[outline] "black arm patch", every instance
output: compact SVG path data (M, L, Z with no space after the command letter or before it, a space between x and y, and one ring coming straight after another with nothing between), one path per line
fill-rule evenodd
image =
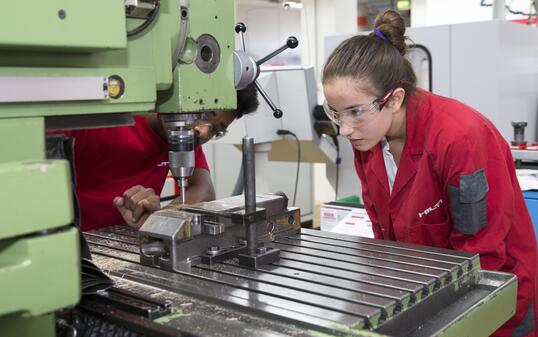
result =
M454 223L454 227L462 233L472 235L476 233L487 225L487 216L486 197L489 187L485 175L485 169L480 169L471 174L460 176L460 184L459 188L454 186L449 185L448 190L450 198L451 209Z

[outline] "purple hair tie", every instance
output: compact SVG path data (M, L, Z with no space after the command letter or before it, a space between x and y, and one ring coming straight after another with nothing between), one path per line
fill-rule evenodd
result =
M373 32L374 30L375 35L376 35L382 39L384 41L388 43L390 43L390 42L384 35L377 27L374 27Z

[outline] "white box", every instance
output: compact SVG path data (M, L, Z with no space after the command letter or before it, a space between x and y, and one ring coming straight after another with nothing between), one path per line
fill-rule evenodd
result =
M337 202L328 203L322 204L320 208L320 229L324 231L373 238L372 224L364 208L359 206L356 204Z

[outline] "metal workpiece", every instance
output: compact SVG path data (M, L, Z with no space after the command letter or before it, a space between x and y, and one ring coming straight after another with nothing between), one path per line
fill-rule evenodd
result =
M256 245L254 249L254 262L245 262L250 265L258 265L272 262L278 257L276 247L267 247L263 245L273 241L275 235L286 233L293 236L298 230L300 215L298 208L288 208L286 196L274 194L263 194L256 197L255 205L260 206L255 213L245 214L243 195L214 201L182 206L178 208L168 207L150 215L138 232L140 240L140 262L146 265L159 267L168 270L177 270L183 267L204 263L210 264L220 260L243 254L251 255L247 251L245 227L253 229L256 236L251 239ZM108 231L102 230L101 235ZM119 229L117 234L121 234Z
M185 212L174 212L165 209L151 214L141 227L138 234L140 238L140 263L157 266L166 269L173 269L178 258L176 255L178 250L176 247L183 241L189 240L193 234L192 228L193 220L193 216Z
M480 271L478 255L453 251L372 239L367 239L313 230L303 229L298 233L284 229L280 223L269 241L265 239L266 247L281 248L279 260L266 265L248 266L241 263L239 254L226 254L223 244L206 245L208 241L199 241L194 237L185 243L198 242L209 248L205 253L222 256L210 262L200 259L200 263L180 264L172 271L140 263L136 231L123 225L91 232L86 235L98 265L114 276L121 277L124 282L132 282L191 297L192 304L209 300L225 312L237 310L254 317L251 324L267 320L295 326L297 333L317 332L335 336L460 336L464 331L473 331L473 336L487 336L511 316L515 307L516 278L509 274ZM221 214L223 207L214 202L211 208ZM236 208L230 200L222 202L237 213ZM205 208L206 214L213 214Z

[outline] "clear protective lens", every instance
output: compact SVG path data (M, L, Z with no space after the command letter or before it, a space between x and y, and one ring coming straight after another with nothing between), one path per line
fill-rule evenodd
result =
M327 101L325 100L323 104L323 108L326 115L332 122L338 125L340 125L336 116L336 112L329 106Z
M324 107L324 111L328 118L333 122L338 125L345 123L352 126L360 125L365 119L369 112L378 110L379 105L375 102L367 105L360 105L345 110L339 111L334 111L325 100L323 107Z
M327 101L325 100L323 105L324 111L328 118L337 125L341 125L343 123L356 128L369 119L368 117L381 110L386 102L390 99L395 89L395 87L387 92L384 96L378 98L371 103L359 105L340 111L336 111L330 107Z
M217 140L222 138L227 134L227 130L221 130L214 133L214 139Z

